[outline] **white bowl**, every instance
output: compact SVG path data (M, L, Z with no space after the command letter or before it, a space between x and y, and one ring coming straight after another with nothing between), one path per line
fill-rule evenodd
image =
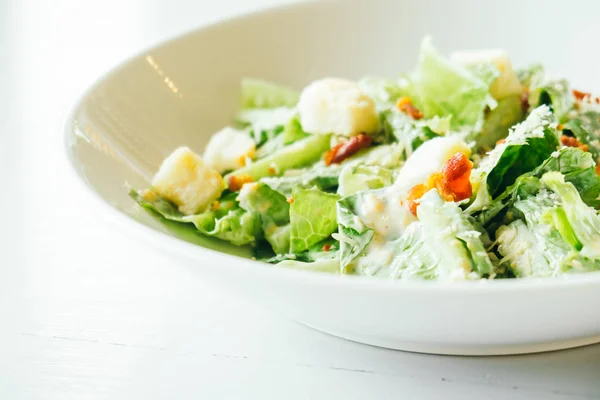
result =
M419 41L424 35L431 34L441 50L502 47L508 50L517 66L539 61L586 90L600 88L599 56L595 48L600 27L596 22L600 3L506 0L501 2L428 0L426 1L319 2L286 7L236 18L189 33L136 56L102 78L82 97L66 126L68 153L74 169L104 207L104 214L126 231L169 256L173 264L188 265L202 279L210 275L248 297L316 329L356 341L389 348L432 353L484 355L546 351L600 342L600 272L564 278L453 283L388 281L287 270L248 259L249 251L198 235L191 230L163 224L135 206L127 194L125 183L143 189L163 158L177 146L185 144L200 152L211 134L231 121L237 107L238 83L243 76L261 77L300 88L313 79L329 75L355 78L369 74L392 76L410 70L416 62Z

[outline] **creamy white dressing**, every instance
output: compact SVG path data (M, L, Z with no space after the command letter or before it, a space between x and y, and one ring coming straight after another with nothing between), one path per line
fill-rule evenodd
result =
M402 202L401 196L389 187L388 189L374 193L368 193L358 198L356 206L357 216L368 226L374 230L376 234L389 241L396 239L402 234L407 226L416 219L408 209Z

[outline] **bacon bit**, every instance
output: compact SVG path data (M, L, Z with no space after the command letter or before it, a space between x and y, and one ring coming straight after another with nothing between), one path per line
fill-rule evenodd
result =
M587 144L583 144L574 137L569 136L565 135L562 135L560 139L561 143L565 146L568 147L572 147L581 149L583 151L588 151L588 146Z
M503 144L506 143L506 139L501 139L497 141L496 144L497 145Z
M443 166L441 171L442 177L442 187L440 193L447 201L460 201L472 197L472 187L470 181L470 176L473 164L463 153L457 153Z
M293 204L295 200L294 199L293 197L288 197L286 200L289 204Z
M353 137L346 141L340 143L329 150L324 156L324 161L327 166L340 163L360 150L369 147L372 142L373 138L364 134L360 134L357 136Z
M411 98L407 96L399 98L396 104L398 110L410 116L412 119L417 120L422 119L424 116L422 112L417 108L414 105Z
M426 184L419 184L410 189L407 196L409 210L416 216L417 214L418 201L425 193L434 188L436 189L442 198L446 201L460 201L472 197L472 186L470 180L470 176L473 164L463 153L457 153L451 157L441 169L440 172L434 173L430 176Z
M423 184L419 184L412 187L409 191L407 195L407 205L412 214L416 216L417 214L417 208L419 204L419 199L425 194L427 190L427 186Z
M228 180L228 187L230 191L236 192L240 190L244 184L253 182L253 178L252 177L248 175L243 174L241 175L234 175L229 177Z
M330 251L331 247L332 247L331 244L327 243L323 245L322 250L322 251L326 252Z
M521 107L524 113L528 111L530 106L529 101L529 94L530 96L529 88L525 87L524 86L523 93L522 91L520 102L521 100Z
M598 164L595 169L597 174L600 176L600 164Z
M572 93L573 95L577 101L582 101L586 98L587 98L591 97L591 93L581 91L574 89L573 88Z
M218 201L214 201L212 204L212 209L215 210L219 209L220 205L220 202Z
M600 103L600 98L596 97L592 98L592 94L587 92L585 92L573 89L572 93L576 101L580 102L593 100L596 103Z

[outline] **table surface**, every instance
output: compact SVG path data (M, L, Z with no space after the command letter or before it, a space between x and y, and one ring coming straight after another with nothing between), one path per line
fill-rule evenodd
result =
M88 2L72 0L0 0L0 181L4 190L0 203L4 215L0 223L0 399L152 399L167 398L224 399L332 399L391 398L414 399L600 399L600 346L529 356L490 358L440 357L399 352L366 346L331 337L271 314L199 279L184 269L168 268L163 258L104 225L70 173L61 148L62 123L77 97L95 78L127 56L157 42L223 16L278 2L282 0L221 0L217 2L185 0L111 0Z

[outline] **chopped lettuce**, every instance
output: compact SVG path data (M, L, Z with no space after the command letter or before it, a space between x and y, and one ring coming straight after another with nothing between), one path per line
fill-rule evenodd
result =
M392 170L377 166L359 165L348 165L342 169L339 179L338 193L342 196L348 196L360 192L370 190L383 188L392 184L395 176Z
M567 81L563 79L553 79L548 76L540 65L535 65L529 68L519 71L518 76L524 86L528 88L529 92L528 102L531 109L537 108L542 105L547 105L554 113L558 121L562 121L573 108L574 104L574 100Z
M450 131L451 117L441 117L436 116L430 119L414 120L404 113L400 112L396 109L392 109L382 113L384 130L388 132L387 135L394 138L403 146L404 152L404 158L408 158L413 152L425 142L436 137L445 135Z
M290 253L298 253L308 249L313 245L325 239L337 230L336 211L336 203L339 197L337 195L323 192L316 188L306 189L298 188L293 190L292 195L293 202L290 207L291 232L290 249Z
M466 273L475 272L480 277L493 275L494 267L485 249L481 237L481 232L474 227L474 222L465 215L457 204L452 202L444 202L436 190L432 190L423 197L417 210L417 214L424 230L424 236L445 257L444 266L450 271L462 268Z
M361 90L374 100L378 110L383 111L394 107L396 102L400 97L407 96L411 94L407 86L408 82L405 80L399 80L395 81L390 79L374 77L365 77L358 82Z
M565 178L560 172L548 172L542 176L541 181L553 191L557 194L561 201L564 209L565 216L573 230L573 235L577 241L574 246L580 251L583 256L594 259L600 260L600 217L596 210L586 205L581 198L575 186L569 182L565 182Z
M443 201L435 189L423 196L418 211L420 221L411 223L398 238L390 242L372 241L353 262L349 270L360 275L377 276L396 279L478 279L484 277L493 277L495 270L480 237L481 233L455 203Z
M578 240L566 214L559 196L543 188L534 196L530 196L514 203L514 214L526 222L526 229L519 223L515 221L506 227L499 228L496 234L500 254L504 257L501 263L509 266L517 277L540 276L552 276L568 272L587 271L600 269L600 261L588 257L580 251L582 247ZM545 175L561 175L557 171ZM540 257L544 258L545 262L541 261Z
M548 276L553 275L554 271L547 260L543 249L535 235L522 220L518 219L507 225L500 227L496 233L498 245L498 251L504 257L500 261L500 265L504 265L511 269L516 277L539 276Z
M131 189L130 196L143 207L159 214L166 219L177 222L194 224L197 229L203 234L225 240L238 246L249 244L254 244L261 233L261 225L260 218L257 214L243 210L238 204L233 195L225 196L219 203L218 207L214 207L204 213L193 215L182 215L174 204L152 192L141 194L137 191Z
M290 206L285 197L265 184L260 182L256 183L245 184L240 192L238 199L240 207L249 212L259 215L261 220L265 238L271 245L275 253L288 253L290 245Z
M250 78L242 79L241 86L241 109L269 109L281 107L293 107L298 103L299 93L289 88L259 79Z
M471 213L483 209L490 205L493 199L516 181L518 177L536 168L554 152L559 144L554 117L547 106L540 106L531 113L525 121L512 128L505 142L497 145L482 161L478 168L473 171L472 178L475 182L474 186L478 186L475 199L466 211Z
M225 177L227 179L232 176L239 176L246 175L255 180L268 176L279 175L288 169L301 167L315 162L330 148L330 139L329 135L313 135L284 147L274 153L262 158L251 164L232 172Z
M426 118L437 116L443 117L452 116L452 127L457 129L464 128L472 129L477 131L482 126L486 107L496 104L489 93L490 85L465 68L453 64L441 56L433 46L430 38L425 38L422 42L418 65L414 75L414 82L418 95L418 99Z
M596 162L600 161L600 112L596 111L585 111L579 114L564 125L564 130L570 133L582 143L588 146L588 150L592 153Z
M520 96L509 96L498 101L497 107L489 111L482 128L482 132L476 136L477 147L487 149L493 148L498 141L505 138L508 134L511 127L520 122L524 117L524 111L521 102Z
M294 115L285 125L283 131L283 143L287 145L294 142L307 137L309 134L305 132L302 128L298 115Z
M517 200L537 193L542 186L538 179L546 172L557 171L564 175L566 181L573 183L579 192L584 202L588 205L594 207L600 206L600 176L596 173L591 154L576 148L567 147L555 152L534 170L519 177L514 184L510 186L477 215L478 221L485 225Z
M355 195L341 198L337 203L338 238L341 244L340 249L341 254L340 257L342 271L356 258L362 253L369 244L373 238L375 233L373 229L368 226L357 216L356 205L360 195Z
M402 147L394 144L373 147L363 150L339 164L334 164L327 167L323 161L317 162L310 167L303 169L293 169L288 171L283 176L277 177L265 177L260 180L272 188L287 196L291 195L293 188L309 188L315 186L321 190L326 191L330 191L334 190L338 187L340 175L344 168L352 168L360 166L375 166L387 169L396 169L400 164Z

